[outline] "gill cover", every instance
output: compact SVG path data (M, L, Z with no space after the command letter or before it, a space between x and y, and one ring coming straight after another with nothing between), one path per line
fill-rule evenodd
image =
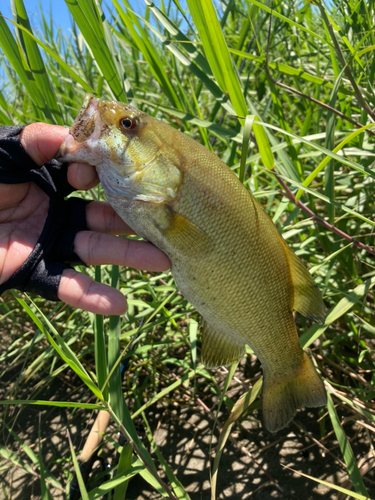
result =
M96 166L100 180L105 190L110 196L156 203L167 202L176 198L183 177L179 167L179 158L174 152L164 146L161 137L151 129L157 127L158 121L148 116L132 106L114 101L102 101L87 93L83 105L75 121L70 129L70 133L60 148L59 157L62 161L80 161ZM153 127L147 127L151 120Z

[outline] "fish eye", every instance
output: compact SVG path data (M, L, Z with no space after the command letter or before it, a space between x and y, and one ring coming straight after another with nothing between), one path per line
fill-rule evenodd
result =
M138 124L138 118L124 117L120 119L119 123L121 128L128 131L129 130L133 130Z

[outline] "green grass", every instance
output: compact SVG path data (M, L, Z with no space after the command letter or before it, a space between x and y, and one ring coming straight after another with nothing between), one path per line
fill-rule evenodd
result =
M260 201L297 255L306 262L323 294L328 313L325 325L314 325L298 317L301 345L310 347L317 366L329 384L329 412L320 420L321 442L334 430L341 451L337 453L345 464L358 499L370 496L351 447L350 428L342 416L354 413L371 434L375 431L374 284L374 140L375 96L373 86L375 70L374 3L345 0L327 5L320 2L274 2L272 14L270 5L252 0L170 2L145 0L137 13L132 10L133 2L112 0L103 11L95 0L65 0L73 17L72 31L65 33L39 12L39 29L34 32L22 0L13 0L13 25L0 16L0 124L8 125L38 121L69 125L74 120L87 90L105 99L132 101L144 111L163 120L200 141L221 157ZM199 363L199 316L177 291L170 273L158 275L104 266L83 271L102 281L119 287L128 298L129 308L126 317L104 318L18 293L5 293L0 304L0 312L9 339L9 347L0 354L0 362L20 366L3 402L3 434L8 436L17 420L11 406L25 411L26 403L70 407L71 418L90 419L90 411L100 408L110 412L113 420L132 444L122 450L117 479L113 478L101 489L83 493L83 498L100 498L105 490L116 485L115 498L124 497L129 478L138 473L163 497L190 498L176 473L155 443L146 410L176 397L193 399L202 382L213 395L221 396L222 383ZM1 467L16 466L39 477L43 498L50 498L50 487L66 490L72 477L69 472L62 483L48 469L64 467L56 457L50 462L30 449L25 439L18 438L19 448L0 447ZM216 482L222 454L234 423L239 426L250 417L256 418L259 405L253 400L259 389L259 384L236 403L227 395L222 402L229 417L222 424L212 478L212 498L220 494ZM57 379L67 380L73 372L76 378L70 401L44 401L44 395ZM122 386L119 375L119 362L138 333L129 371ZM148 438L147 447L138 437L133 421L142 416ZM76 448L65 459L64 468L73 470L80 450ZM325 226L313 220L314 215L325 222Z

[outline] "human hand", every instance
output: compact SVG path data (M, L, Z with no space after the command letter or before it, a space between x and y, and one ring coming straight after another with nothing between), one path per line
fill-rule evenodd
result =
M81 260L89 265L113 264L152 271L162 271L170 268L170 262L164 254L150 243L120 238L112 235L135 234L113 210L107 202L92 202L86 206L86 219L89 230L77 232L74 242L74 250ZM43 229L49 206L49 197L35 184L31 182L20 184L0 184L0 284L6 282L30 255ZM126 310L126 299L119 291L106 285L96 282L86 275L71 269L64 269L58 290L58 298L69 305L100 314L123 314ZM37 165L41 166L53 158L67 134L67 128L39 123L34 123L24 128L20 137L22 145ZM90 189L99 183L95 168L88 165L75 163L68 166L68 181L75 189L84 190Z

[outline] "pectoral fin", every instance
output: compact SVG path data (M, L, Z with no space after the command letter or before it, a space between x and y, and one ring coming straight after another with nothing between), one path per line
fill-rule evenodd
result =
M202 361L206 367L211 368L231 364L238 361L245 354L245 344L237 344L232 338L214 330L213 328L208 325L203 318L201 323L202 335Z
M324 323L325 315L325 309L321 294L312 277L308 271L299 259L290 249L285 243L287 249L286 254L288 261L293 285L294 291L294 297L293 308L304 316L313 320L319 323Z
M168 211L168 223L163 227L159 228L162 232L165 238L169 240L175 249L180 249L184 251L188 250L191 256L194 254L198 256L208 252L214 248L213 242L207 233L192 221L186 217L178 213L169 207L166 207Z

